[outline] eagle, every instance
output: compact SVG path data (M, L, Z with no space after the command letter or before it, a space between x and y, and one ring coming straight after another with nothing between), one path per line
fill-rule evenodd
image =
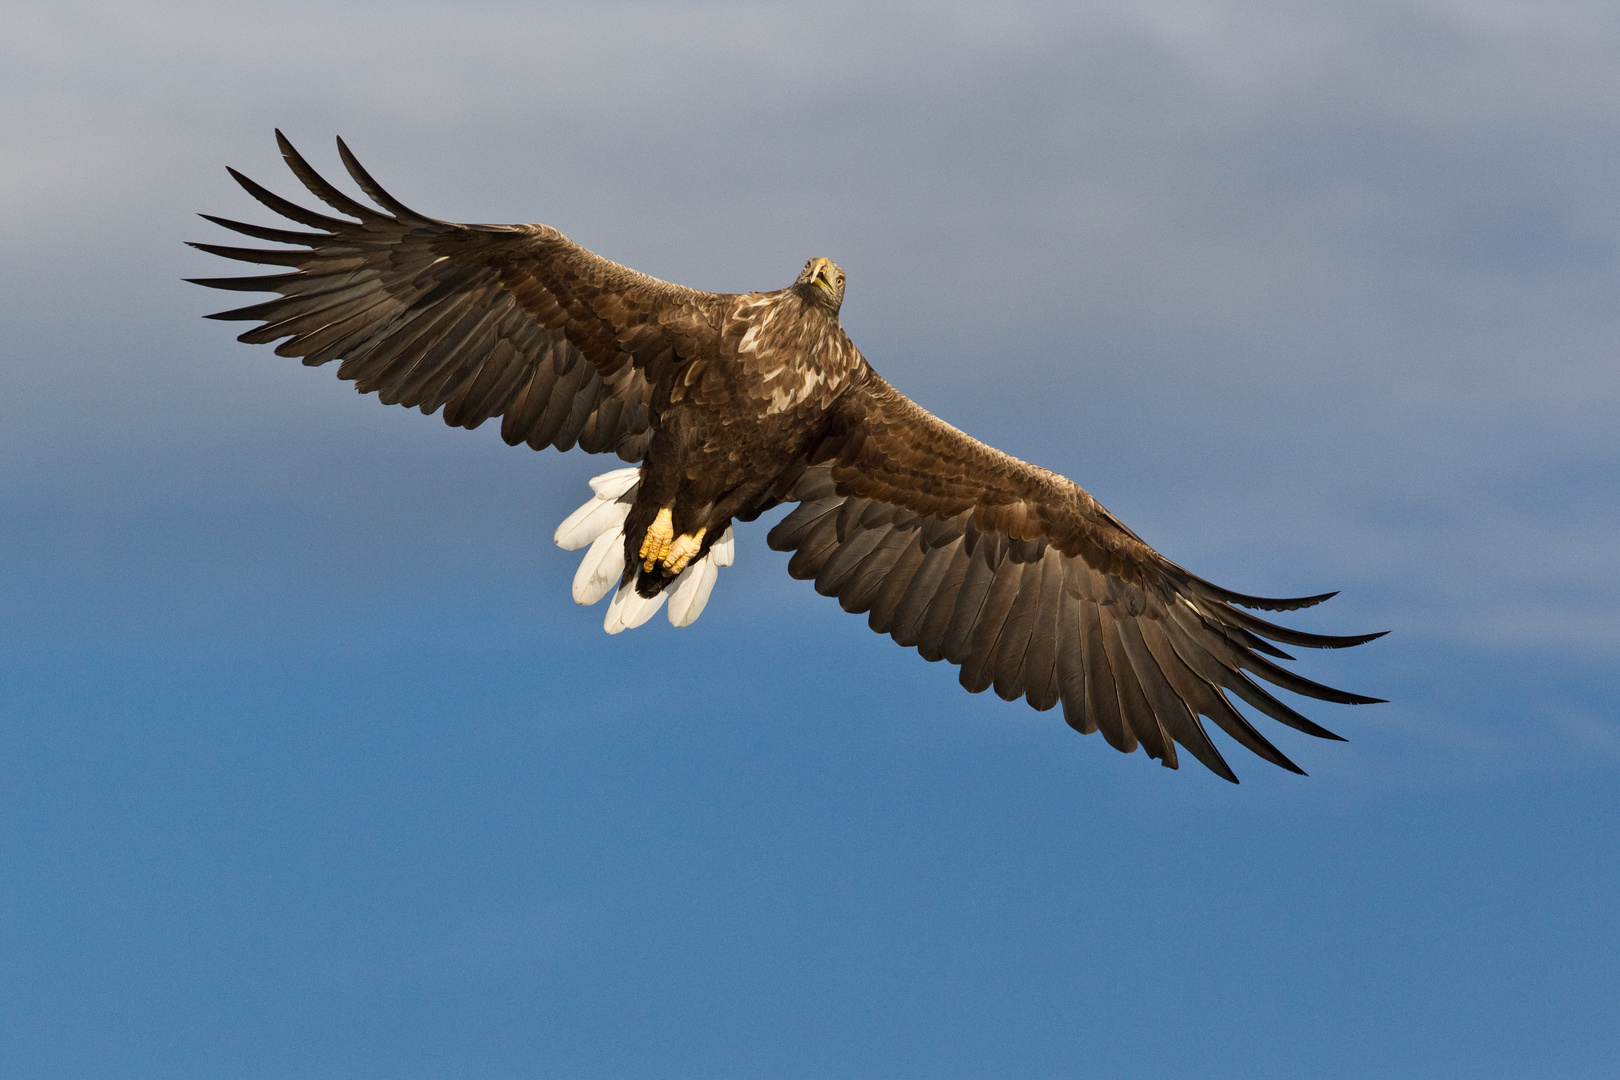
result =
M216 289L277 295L208 317L258 323L238 337L315 367L339 360L337 375L363 392L470 429L497 417L506 444L614 454L631 465L592 479L593 496L557 529L560 546L588 549L574 581L574 599L589 605L612 593L604 625L610 634L642 624L666 602L675 626L694 621L735 550L733 528L783 504L796 504L767 534L770 548L792 553L787 571L923 658L958 665L963 688L1061 712L1069 727L1177 768L1180 747L1222 778L1238 781L1202 724L1207 719L1260 758L1302 774L1237 708L1229 694L1282 724L1317 737L1340 739L1274 696L1261 682L1315 699L1356 705L1380 700L1327 687L1280 666L1283 644L1324 650L1359 645L1382 635L1328 636L1284 627L1251 612L1305 609L1336 594L1267 599L1220 588L1160 555L1073 481L979 442L921 408L879 376L839 325L845 272L824 256L810 259L787 289L720 295L664 282L598 256L547 225L456 224L418 214L382 189L339 138L338 156L370 206L324 180L278 129L278 148L295 177L338 217L291 202L231 168L231 177L264 206L310 232L201 215L212 223L281 248L192 245L223 258L284 269L264 275L188 279Z

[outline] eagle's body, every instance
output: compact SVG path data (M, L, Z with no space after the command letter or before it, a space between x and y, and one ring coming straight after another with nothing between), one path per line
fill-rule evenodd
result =
M558 527L559 545L590 548L573 583L576 600L592 603L617 587L605 624L611 633L640 624L668 598L671 622L686 626L702 611L718 570L733 558L732 520L747 521L786 501L798 504L769 534L770 546L793 553L788 569L921 656L960 665L963 686L1048 709L1060 704L1070 726L1176 765L1178 743L1219 775L1236 780L1200 723L1203 716L1263 758L1298 772L1227 700L1228 691L1280 722L1314 735L1336 738L1271 695L1248 675L1311 697L1347 703L1376 701L1302 679L1267 658L1289 658L1272 641L1324 649L1358 644L1379 635L1333 637L1289 630L1240 609L1299 609L1333 595L1268 600L1219 588L1160 556L1073 482L985 446L916 406L876 374L838 324L845 276L827 259L813 259L786 290L738 295L713 294L662 282L594 255L546 225L464 226L420 216L383 191L339 141L345 168L380 210L346 196L321 178L277 132L284 157L300 181L345 218L316 214L232 173L260 202L315 232L298 232L209 218L240 233L292 247L266 250L195 245L224 257L293 268L288 273L200 281L216 288L280 293L277 298L214 316L262 323L240 336L315 365L341 359L338 374L361 390L471 429L498 415L506 442L612 452L637 466L593 479L594 498Z
M627 520L625 545L636 554L659 509L671 506L676 536L706 531L699 557L736 516L749 520L781 501L780 482L811 450L824 433L833 405L867 364L837 322L838 297L805 280L783 291L717 297L694 321L692 344L697 358L667 372L650 396L659 421L647 452L637 498ZM639 591L648 596L661 585L656 571L642 571Z

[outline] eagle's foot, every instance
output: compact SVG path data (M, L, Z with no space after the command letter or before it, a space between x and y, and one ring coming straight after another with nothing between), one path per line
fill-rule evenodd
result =
M654 521L648 529L638 556L643 560L643 570L649 572L664 559L671 547L674 536L671 507L665 507L658 511Z
M673 577L681 573L700 549L707 527L698 529L696 533L684 535L674 540L660 560L664 576Z

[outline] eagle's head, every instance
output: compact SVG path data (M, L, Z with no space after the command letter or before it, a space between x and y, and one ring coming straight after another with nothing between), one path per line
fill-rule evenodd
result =
M840 309L844 294L845 278L843 271L827 258L817 257L807 262L795 284L802 287L801 292L827 306L835 313Z

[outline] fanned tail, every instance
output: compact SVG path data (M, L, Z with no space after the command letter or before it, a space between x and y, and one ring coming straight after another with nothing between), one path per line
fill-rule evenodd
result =
M602 474L589 481L595 495L560 523L554 539L563 550L575 550L590 545L574 577L572 593L577 603L588 606L600 601L625 575L624 526L639 487L639 468L631 467ZM729 525L719 540L672 581L671 585L649 598L637 595L633 577L617 590L607 609L603 627L610 635L644 624L669 600L668 618L675 627L688 626L698 618L706 606L720 569L734 562L735 547L733 531Z

